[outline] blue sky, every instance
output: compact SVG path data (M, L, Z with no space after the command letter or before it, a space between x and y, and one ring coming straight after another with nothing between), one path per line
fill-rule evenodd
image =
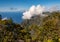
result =
M0 0L0 11L9 10L11 10L13 7L13 10L25 10L29 8L30 6L34 5L38 5L39 4L47 7L51 7L53 5L60 5L60 0Z

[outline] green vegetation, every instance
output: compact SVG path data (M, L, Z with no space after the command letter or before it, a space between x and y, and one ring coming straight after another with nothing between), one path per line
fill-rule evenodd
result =
M21 24L18 24L13 22L12 18L11 18L7 20L2 20L2 16L0 14L0 42L60 42L60 12L53 12L48 14L51 14L46 17L41 18L40 16L33 17L32 19L23 21ZM46 14L46 13L45 12L45 14Z

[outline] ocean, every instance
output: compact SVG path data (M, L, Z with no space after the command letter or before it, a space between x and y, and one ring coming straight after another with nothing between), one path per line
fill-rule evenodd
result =
M6 17L9 18L7 19L12 18L15 23L21 23L23 19L22 18L23 13L22 15L22 13L24 12L0 12L0 16L1 14L3 19L4 18Z

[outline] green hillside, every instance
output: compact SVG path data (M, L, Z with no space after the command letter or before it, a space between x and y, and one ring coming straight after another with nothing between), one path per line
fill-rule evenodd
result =
M12 19L11 18L7 20L2 20L2 16L0 14L0 42L60 42L60 12L53 12L49 13L50 12L46 13L43 13L49 15L47 17L35 16L33 17L29 20L25 20L20 24L14 23Z

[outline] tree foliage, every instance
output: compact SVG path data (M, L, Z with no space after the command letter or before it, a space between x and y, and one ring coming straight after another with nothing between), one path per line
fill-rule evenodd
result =
M26 20L20 24L14 23L15 22L11 19L13 18L11 18L7 20L3 20L5 21L0 20L0 42L60 42L60 12L53 12L48 14L51 14L46 17L42 18L40 16L36 16L35 18L35 16L31 18L33 19L27 20ZM1 19L1 15L0 17ZM46 14L46 13L45 12L45 14Z

